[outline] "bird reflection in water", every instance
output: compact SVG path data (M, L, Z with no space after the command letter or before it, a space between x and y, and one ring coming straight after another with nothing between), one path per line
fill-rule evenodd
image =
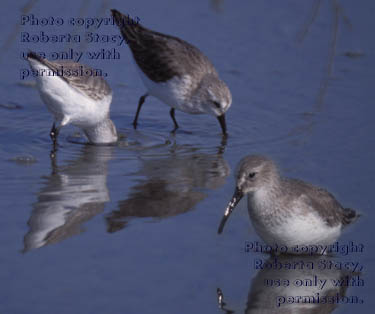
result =
M161 218L169 217L184 213L193 209L196 204L206 198L208 190L216 189L223 185L230 172L229 166L223 158L223 154L225 146L225 140L220 147L214 153L201 152L195 148L187 146L178 146L167 156L155 158L143 158L140 170L135 174L143 177L131 190L127 199L118 202L118 210L113 211L106 217L107 223L107 231L112 233L124 228L131 217L146 218L146 217Z
M70 237L81 233L83 230L81 225L103 211L106 202L110 200L109 193L107 187L107 164L112 157L114 146L101 146L85 145L81 151L77 159L69 161L64 165L58 167L56 157L51 158L51 163L52 173L48 176L43 176L44 185L38 194L38 200L34 203L30 219L28 220L29 230L24 238L24 248L23 252L42 247L48 244L57 243Z
M321 313L326 314L330 313L339 306L345 306L345 304L339 304L332 300L345 300L341 303L360 303L360 298L356 296L346 296L348 287L345 283L351 282L351 278L361 275L359 273L355 273L340 269L324 269L318 265L328 265L329 261L337 262L337 258L330 256L304 256L287 255L278 257L272 256L263 264L275 264L275 258L283 265L289 263L297 266L292 269L272 267L265 267L258 272L256 276L252 281L245 314L284 314L288 313L310 314ZM217 288L218 307L226 313L234 313L237 311L229 310L228 301L224 302L224 295L220 288ZM342 286L336 283L342 280Z

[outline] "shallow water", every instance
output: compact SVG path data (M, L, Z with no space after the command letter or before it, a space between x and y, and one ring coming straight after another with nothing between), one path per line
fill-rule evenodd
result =
M334 313L371 313L374 305L374 252L372 198L375 173L373 82L375 65L373 36L375 4L369 0L357 4L352 1L187 1L137 1L128 6L122 1L65 1L59 4L48 1L5 1L1 20L0 93L0 248L0 313L220 313L229 309L238 313L253 313L260 307L271 313L282 310L285 305L271 307L280 291L261 285L268 272L254 269L254 259L269 259L268 255L243 252L246 241L260 241L249 220L244 200L229 220L222 235L217 235L217 227L234 188L233 170L240 159L249 153L266 154L278 163L284 175L299 178L327 188L347 207L356 208L363 216L340 237L340 243L364 244L364 253L338 254L334 261L360 262L365 286L350 287L344 292L348 296L356 296L365 302L357 304L339 304ZM181 37L200 48L212 61L233 94L233 104L227 114L229 137L227 141L222 140L217 120L208 116L194 116L175 112L180 128L175 135L170 134L173 125L168 113L169 108L155 99L148 98L141 112L138 130L134 131L131 125L138 99L144 91L126 46L116 47L121 54L121 60L79 60L91 66L106 69L108 81L114 91L111 115L123 138L118 146L98 147L87 145L73 126L62 129L57 157L50 159L51 143L48 135L52 120L34 87L34 78L20 79L20 70L29 66L19 56L21 51L33 50L51 52L74 48L86 51L113 47L107 44L20 43L20 32L46 32L84 34L83 28L67 26L18 26L21 14L33 14L40 17L58 16L62 18L108 16L110 7L139 17L142 24L158 31ZM322 290L307 291L285 288L282 293L308 295ZM219 309L216 289L221 288L226 305ZM107 26L96 31L118 35L118 29ZM337 271L316 276L339 279L342 274ZM306 273L288 273L290 280L302 278ZM286 272L276 273L272 276L284 277Z

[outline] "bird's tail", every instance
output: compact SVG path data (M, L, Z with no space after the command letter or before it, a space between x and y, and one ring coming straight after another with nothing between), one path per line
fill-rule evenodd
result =
M144 28L139 24L139 19L137 16L137 21L129 16L129 14L125 15L118 11L112 8L111 12L114 19L121 32L122 36L123 36L127 43L138 40L137 39L137 32L138 32Z
M28 60L35 60L40 63L51 69L51 70L56 72L60 69L59 68L58 64L43 58L38 55L34 52L33 51L29 51L27 55ZM31 67L33 67L32 64ZM62 75L61 78L63 78Z
M343 211L343 223L344 225L348 225L356 221L360 216L361 215L354 210L355 209L348 208L344 208Z
M34 52L33 51L29 51L27 55L28 60L29 59L33 59L38 61L42 63L44 63L44 59L42 58Z

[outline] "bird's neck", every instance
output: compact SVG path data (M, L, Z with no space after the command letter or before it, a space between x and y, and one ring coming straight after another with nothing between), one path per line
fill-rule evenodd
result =
M108 118L106 118L106 119L91 127L88 127L84 128L84 132L90 142L96 144L103 144L116 142L118 139L117 132L115 127L112 121Z
M279 177L277 177L260 188L256 191L249 197L249 201L252 205L252 207L257 208L262 211L266 214L267 211L273 211L278 206L275 206L282 197L282 190Z

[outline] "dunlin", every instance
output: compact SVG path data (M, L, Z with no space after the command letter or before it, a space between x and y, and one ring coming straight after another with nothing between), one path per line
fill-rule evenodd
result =
M359 216L353 209L343 208L333 195L324 189L299 180L281 177L275 163L266 157L254 155L250 155L241 160L236 171L236 186L234 194L227 208L220 224L218 232L221 233L230 214L244 195L248 194L248 210L255 230L266 243L272 246L276 244L285 246L289 249L296 246L331 245L340 235L343 227L351 223Z
M220 79L216 70L210 61L199 49L179 38L150 30L142 26L129 17L116 10L111 10L116 23L129 46L142 79L147 91L144 95L140 97L133 125L136 129L139 114L142 106L147 96L152 95L170 106L170 115L174 124L174 131L179 127L175 118L175 109L192 114L209 114L218 118L224 136L227 132L225 117L225 113L230 107L232 99L228 86Z
M48 109L54 116L54 122L50 134L55 146L60 128L70 123L82 129L90 142L95 144L116 142L118 137L115 126L109 116L110 105L112 98L112 90L102 76L98 75L97 71L85 65L69 61L58 61L53 62L43 58L32 52L29 52L27 57L37 82L37 86L41 97Z

